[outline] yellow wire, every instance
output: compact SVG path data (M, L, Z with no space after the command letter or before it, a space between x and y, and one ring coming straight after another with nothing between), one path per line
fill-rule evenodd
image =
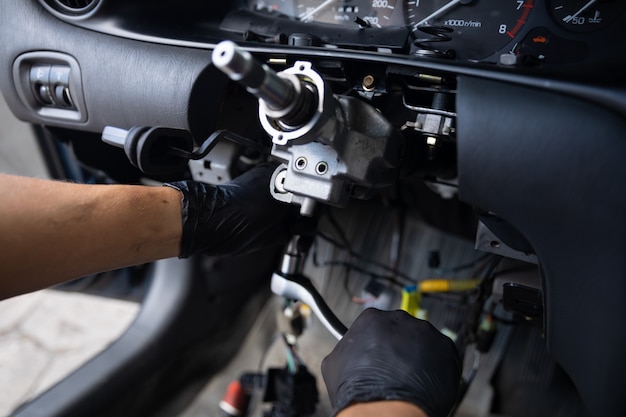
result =
M482 280L478 279L453 280L447 279L430 279L419 282L419 291L425 293L439 292L462 291L470 290L476 288Z

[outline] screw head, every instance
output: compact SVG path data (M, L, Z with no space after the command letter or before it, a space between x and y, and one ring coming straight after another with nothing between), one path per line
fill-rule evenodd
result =
M362 81L362 86L365 91L370 91L374 90L376 83L375 77L373 75L369 74L365 76L364 77Z

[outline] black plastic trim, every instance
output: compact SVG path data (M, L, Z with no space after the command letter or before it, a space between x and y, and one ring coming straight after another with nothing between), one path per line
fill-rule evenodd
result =
M586 101L563 95L499 82L459 76L457 92L457 123L459 185L460 199L482 210L494 213L520 232L537 254L542 273L545 302L546 338L549 351L574 381L590 415L596 417L626 415L626 400L622 391L626 365L626 333L622 331L626 310L624 299L626 292L626 259L623 252L626 247L626 195L624 191L626 143L623 134L626 129L626 118Z

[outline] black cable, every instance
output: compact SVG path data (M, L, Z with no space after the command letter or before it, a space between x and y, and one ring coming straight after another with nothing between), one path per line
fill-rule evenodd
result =
M351 300L352 300L354 296L355 295L351 292L349 284L350 275L352 268L350 264L348 262L344 268L343 286L344 290Z
M353 268L359 272L363 273L372 277L382 279L403 287L408 284L417 284L417 280L397 269L369 259L358 253L352 252L339 242L320 230L317 235L329 243L338 248L348 251L349 255L354 257L366 263L371 264L407 281L405 284L399 281L392 276L379 274L359 266L352 262L336 260L327 261L320 263L317 258L314 254L314 265L319 267L340 265ZM465 264L442 270L437 271L441 273L452 273L461 271L475 266L489 257L491 254L485 254L474 260Z
M360 266L352 261L340 260L331 260L320 262L317 253L317 244L315 244L312 251L312 259L314 266L320 268L332 266L341 266L346 268L346 274L343 278L347 279L350 271L353 270L362 274L369 276L370 278L383 280L402 288L406 285L399 281L392 276L379 274ZM328 240L325 235L323 238L333 245L332 238ZM348 284L344 283L344 289ZM318 236L323 237L319 233Z
M325 233L324 231L318 230L316 235L322 238L337 248L349 251L349 249L347 248L342 244L330 236Z
M347 251L349 255L363 262L384 270L407 281L408 284L414 284L418 281L409 275L397 269L384 264L375 260L369 259L357 252L353 250L347 239L343 231L335 219L335 224L333 225L337 230L343 243L338 242L337 240L329 236L325 233L321 231L316 232L318 236L339 248ZM329 220L334 217L333 216L329 216ZM331 219L331 224L334 222Z
M327 266L343 266L350 269L368 276L372 278L386 281L390 283L398 286L402 288L405 287L405 284L399 281L392 276L378 274L374 272L368 270L353 263L348 261L336 260L329 261L325 261L322 265Z
M349 255L363 262L384 270L394 276L382 275L361 267L352 262L335 260L336 261L327 261L321 264L316 262L315 266L329 266L340 265L351 268L357 271L375 278L387 281L395 285L403 287L407 284L416 284L418 280L403 272L397 268L391 267L375 260L369 259L354 250L351 245L345 232L333 214L327 209L326 215L339 237L340 241L327 234L325 231L318 230L317 235L339 249L347 251ZM468 263L441 270L438 272L445 273L455 273L475 266L493 255L487 253ZM407 282L405 283L400 282L392 276L400 277Z

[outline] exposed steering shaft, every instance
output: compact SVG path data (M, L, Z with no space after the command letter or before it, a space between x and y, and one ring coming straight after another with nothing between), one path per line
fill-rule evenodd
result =
M234 42L228 41L224 41L217 45L212 55L213 64L227 75L233 80L238 82L248 88L248 91L266 102L268 106L274 109L285 109L291 104L294 93L293 85L288 81L281 78L273 71L253 58L250 53L238 47Z
M295 129L308 122L317 105L315 96L312 91L314 86L305 84L296 77L281 73L277 73L264 64L254 59L250 53L240 48L233 41L224 41L217 45L212 55L213 64L230 78L244 86L266 106L266 112L273 118L279 120L284 129Z

